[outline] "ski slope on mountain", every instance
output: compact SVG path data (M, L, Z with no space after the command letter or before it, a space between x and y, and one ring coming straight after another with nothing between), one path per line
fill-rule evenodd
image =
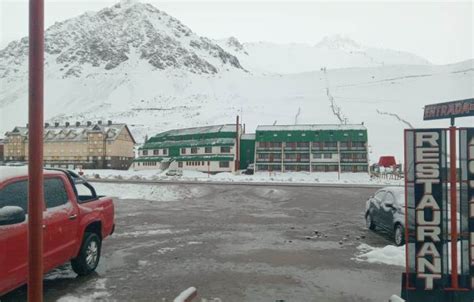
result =
M266 74L276 73L283 74L315 71L324 68L369 67L374 67L392 65L430 65L430 62L418 56L406 52L368 47L362 45L347 37L339 35L324 37L318 44L314 45L297 43L287 44L282 44L263 42L242 43L234 37L217 41L221 47L238 58L243 67L251 71Z
M368 127L370 148L374 159L383 154L393 154L400 158L402 154L402 131L407 125L390 116L378 114L377 110L397 114L415 127L444 125L449 122L422 122L422 109L424 104L473 97L474 71L473 61L447 66L402 66L338 69L289 75L254 75L237 72L222 73L217 76L206 76L183 72L152 72L147 65L132 73L123 74L120 70L101 73L91 73L87 78L47 79L46 84L46 117L52 121L80 121L106 119L129 123L138 141L143 141L144 136L175 128L233 122L237 114L241 115L249 133L258 125L267 124L339 123L332 113L326 87L351 123L363 123ZM11 90L2 90L1 98L12 98L11 94L15 94L16 101L2 107L2 130L6 131L15 125L25 123L27 119L26 107L26 83L21 83L21 87ZM474 118L459 119L462 125L474 125Z

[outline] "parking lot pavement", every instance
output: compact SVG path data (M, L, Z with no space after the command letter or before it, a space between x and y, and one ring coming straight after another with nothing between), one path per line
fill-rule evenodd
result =
M393 294L399 294L402 268L393 266L353 261L361 242L377 247L391 244L387 237L366 230L363 215L366 199L376 189L360 188L330 188L212 185L182 185L153 185L151 199L116 199L116 233L104 242L102 259L97 273L92 276L77 278L67 265L48 274L45 283L45 301L171 301L182 291L193 285L198 289L198 298L210 301L330 301L385 301ZM21 288L2 298L2 301L20 301L25 299L25 289ZM118 184L105 184L112 187Z

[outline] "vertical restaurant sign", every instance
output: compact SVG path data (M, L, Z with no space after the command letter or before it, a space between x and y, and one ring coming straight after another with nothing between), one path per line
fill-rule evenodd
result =
M446 132L442 129L416 129L409 130L410 134L406 136L406 145L410 160L408 170L412 171L407 180L407 187L414 192L407 195L407 214L409 218L408 227L409 237L408 248L415 250L408 253L415 257L410 265L410 270L415 272L416 278L414 286L419 289L428 290L439 289L443 287L443 278L446 259L443 255L443 247L446 229L443 225L445 221L443 211L446 202L444 186L446 171Z
M468 260L471 279L470 281L471 289L474 289L474 128L465 128L460 131L460 142L462 142L460 153L461 155L461 179L462 183L461 186L461 204L466 204L468 222L467 226L468 242L468 250L469 260ZM460 214L464 216L465 212Z

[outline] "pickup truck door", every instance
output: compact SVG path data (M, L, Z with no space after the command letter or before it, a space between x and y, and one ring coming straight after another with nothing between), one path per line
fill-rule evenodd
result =
M45 185L44 189L45 195L46 210L43 215L45 228L44 232L45 260L45 272L65 263L75 256L73 254L78 244L78 240L83 240L78 236L79 212L74 192L72 192L68 178L56 176L55 177L45 178Z
M27 270L27 221L21 223L9 225L0 226L0 294L8 290L10 290L26 282ZM0 208L7 206L17 206L22 208L27 213L27 180L19 180L7 184L2 188L0 188Z

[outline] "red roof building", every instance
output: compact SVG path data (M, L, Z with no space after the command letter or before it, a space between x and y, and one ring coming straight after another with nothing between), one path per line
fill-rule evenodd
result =
M394 156L381 156L379 159L378 165L381 167L391 167L396 166L396 161Z

